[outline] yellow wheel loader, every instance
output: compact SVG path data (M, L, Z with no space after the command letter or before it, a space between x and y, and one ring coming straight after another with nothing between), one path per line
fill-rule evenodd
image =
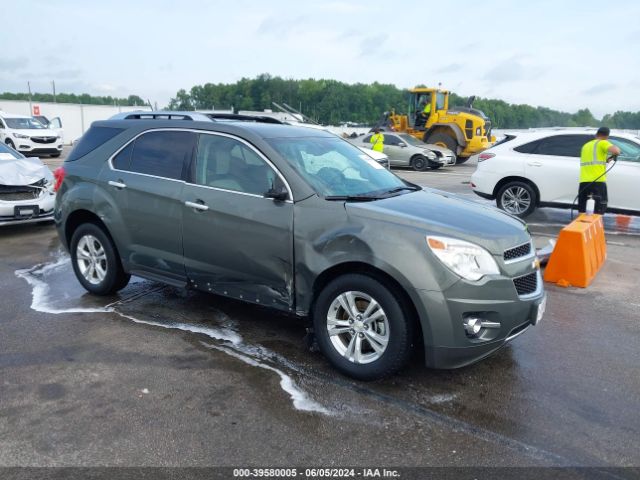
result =
M493 145L496 139L491 133L491 123L489 119L483 112L472 107L472 102L475 97L471 97L467 107L453 107L449 110L449 91L433 88L414 88L409 91L409 110L407 115L386 112L382 119L376 126L382 129L408 133L425 143L434 144L450 149L456 154L458 164L463 163L472 155L479 153Z

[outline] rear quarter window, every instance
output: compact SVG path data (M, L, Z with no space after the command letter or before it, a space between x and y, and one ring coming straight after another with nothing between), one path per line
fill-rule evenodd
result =
M99 127L91 127L81 138L75 147L74 147L65 161L68 162L74 161L86 155L117 135L125 129L120 128L106 127L101 126Z
M534 153L538 150L537 149L541 142L541 140L537 140L535 141L526 143L522 145L518 146L514 148L514 151L521 153L529 154Z

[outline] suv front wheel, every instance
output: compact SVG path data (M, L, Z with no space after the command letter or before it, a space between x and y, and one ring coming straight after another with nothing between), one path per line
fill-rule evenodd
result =
M321 350L333 366L345 374L360 380L373 380L392 374L404 366L410 357L412 342L412 324L393 292L380 281L368 276L356 274L348 274L333 280L320 293L313 309L314 330Z
M76 229L71 239L70 248L73 269L76 276L85 289L91 293L98 295L107 295L112 294L125 287L129 283L130 275L124 272L119 256L112 241L99 226L92 223L88 223L80 226Z

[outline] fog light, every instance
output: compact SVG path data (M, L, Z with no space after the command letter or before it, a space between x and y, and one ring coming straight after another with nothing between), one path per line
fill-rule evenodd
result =
M468 317L464 319L464 325L465 331L467 335L474 338L478 336L482 329L482 319L478 317Z

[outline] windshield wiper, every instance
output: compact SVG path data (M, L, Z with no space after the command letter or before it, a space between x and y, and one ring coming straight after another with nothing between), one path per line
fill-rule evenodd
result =
M422 190L422 188L418 186L401 186L403 187L398 187L387 191L384 193L389 194L391 194L398 193L405 190L414 191Z
M377 200L383 198L385 198L378 195L336 195L332 196L325 196L324 199L331 201L348 201L361 202Z

